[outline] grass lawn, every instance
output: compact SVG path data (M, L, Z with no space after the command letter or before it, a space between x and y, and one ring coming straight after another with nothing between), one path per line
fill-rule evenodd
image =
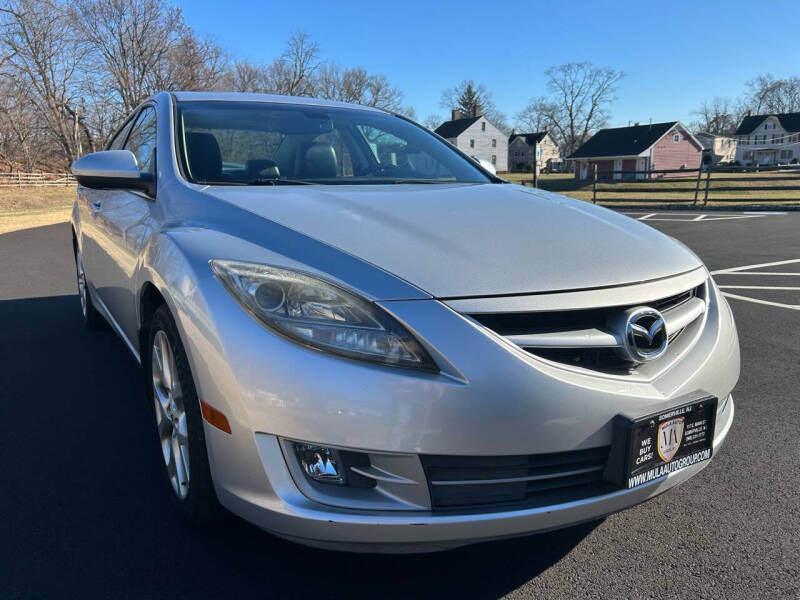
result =
M716 201L722 199L733 199L742 204L800 204L800 190L783 189L800 186L800 173L771 172L767 173L711 173L708 200L708 205L721 205L729 203ZM669 178L652 181L630 181L614 183L597 182L597 199L599 203L633 203L671 201L693 202L696 183L696 173L693 177ZM587 201L592 201L592 180L577 180L570 174L543 174L538 179L539 188ZM531 173L508 173L501 176L513 182L531 186ZM700 185L699 202L702 203L705 186L705 173ZM764 178L759 181L747 181L753 177Z
M74 186L66 187L0 187L0 234L28 228L68 221L75 196L76 191Z

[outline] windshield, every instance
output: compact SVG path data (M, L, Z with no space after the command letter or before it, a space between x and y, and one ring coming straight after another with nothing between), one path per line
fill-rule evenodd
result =
M424 129L394 115L366 110L257 102L206 101L178 103L180 153L186 176L195 183L232 185L433 183L487 183L491 180L473 163Z

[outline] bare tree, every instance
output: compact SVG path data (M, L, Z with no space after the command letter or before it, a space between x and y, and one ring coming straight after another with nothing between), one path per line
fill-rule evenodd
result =
M710 102L704 101L698 109L692 113L697 116L697 120L691 124L691 128L698 133L708 132L715 135L730 136L735 132L739 119L737 114L733 107L732 103L729 99L716 97Z
M500 129L506 133L510 131L505 114L498 110L495 104L491 93L481 84L477 84L472 80L464 80L456 86L444 90L441 95L440 107L448 110L456 109L466 116L476 116L479 112Z
M404 105L397 110L397 112L407 118L412 120L416 122L418 118L417 113L415 109L412 105Z
M573 62L549 68L546 72L548 95L532 99L528 106L516 118L522 124L550 125L563 151L568 154L578 148L592 133L606 124L608 117L608 107L615 98L618 84L625 74L610 67L597 67L589 62Z
M75 0L70 9L74 29L86 42L88 62L91 68L84 82L85 93L95 105L90 110L97 121L93 124L98 139L104 139L122 119L149 95L163 89L203 90L215 87L225 66L223 52L212 40L199 40L184 22L180 9L172 6L165 0Z
M743 105L755 114L775 114L800 111L800 76L794 76L783 79L776 79L770 73L759 75L745 84L746 89L743 100Z
M162 90L169 90L202 91L218 89L223 79L223 75L227 70L226 58L222 50L213 40L208 38L202 39L198 38L191 29L186 28L175 45L171 48L163 65L153 73L153 81L151 93Z
M246 59L241 59L234 62L232 67L227 74L226 85L231 91L241 92L264 93L269 89L267 70L265 66L254 63Z
M25 82L26 100L36 111L44 126L60 148L65 160L72 161L85 151L95 149L94 140L85 118L84 105L80 100L79 69L85 54L85 46L72 29L64 8L53 0L15 0L0 8L0 45L3 49L0 55L4 56L3 75Z
M311 38L309 34L303 31L295 31L287 41L287 45L282 55L267 68L267 90L276 94L297 96L308 95L314 95L316 74L322 64L319 58L319 47Z
M27 82L6 78L0 78L0 159L7 167L10 172L19 166L23 171L31 172L36 168L42 143L42 133L36 112L27 100L29 93L24 87Z
M436 129L441 124L444 122L440 115L435 114L431 114L426 117L422 123L425 127L432 131Z
M385 75L379 74L371 74L361 67L348 68L344 69L334 64L328 64L321 67L316 83L316 90L319 97L327 99L360 104L396 111L401 110L403 95L400 90L391 85Z

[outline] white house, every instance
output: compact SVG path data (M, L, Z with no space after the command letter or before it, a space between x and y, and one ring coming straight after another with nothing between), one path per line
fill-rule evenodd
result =
M785 113L769 115L748 115L743 118L735 133L738 143L736 154L736 160L743 165L768 165L787 164L800 161L800 113Z
M516 133L513 129L509 141L509 172L531 172L535 159L539 170L560 168L562 160L559 148L551 135L549 125L544 131L529 133Z
M711 157L711 164L725 163L729 163L736 160L737 139L735 138L717 135L705 132L695 134L695 136L703 145L703 152Z
M439 135L468 155L487 160L493 164L498 172L508 172L508 137L481 114L471 117L465 117L457 110L452 110L452 119L441 124L434 132Z

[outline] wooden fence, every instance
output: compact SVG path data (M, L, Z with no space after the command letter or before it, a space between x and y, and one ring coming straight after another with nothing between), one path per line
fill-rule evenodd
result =
M593 203L664 204L678 203L695 206L706 206L709 202L746 205L778 203L800 204L800 165L769 166L754 166L750 167L707 165L697 169L634 171L598 171L595 164L588 180L575 180L575 185L561 183L551 191L566 193L575 192L590 197ZM548 182L540 178L539 182L531 182L549 190ZM522 184L531 185L528 181Z
M35 173L10 172L0 173L0 187L60 187L77 185L74 176L70 173L47 173L43 172Z

